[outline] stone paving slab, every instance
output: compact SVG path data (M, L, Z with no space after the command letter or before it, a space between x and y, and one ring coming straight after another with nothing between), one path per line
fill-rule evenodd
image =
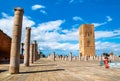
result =
M8 69L9 65L7 64L1 64L0 67L0 81L120 81L120 69L116 69L110 68L111 69L106 69L103 67L99 66L99 62L97 61L91 61L87 62L83 61L71 61L73 62L65 61L57 61L53 62L46 58L42 58L44 59L41 59L36 62L28 67L23 66L23 64L20 65L20 74L15 74L11 75L8 73Z
M80 62L76 61L78 62L74 61L72 62L68 62L62 61L61 63L58 61L56 61L57 64L61 66L61 67L65 69L71 74L76 77L79 77L81 80L86 81L120 81L120 69L115 68L111 68L107 69L99 65L99 61L86 61L88 62L84 61L78 61Z
M10 75L8 72L8 67L9 67L8 63L7 65L2 64L4 65L0 65L0 70L5 70L5 71L0 73L0 81L72 81L71 77L72 79L73 77L74 81L77 81L77 79L69 74L70 73L66 73L66 70L62 68L58 67L58 65L53 62L49 61L51 60L45 59L41 59L39 60L33 64L29 67L25 67L22 63L20 66L20 74L14 74Z

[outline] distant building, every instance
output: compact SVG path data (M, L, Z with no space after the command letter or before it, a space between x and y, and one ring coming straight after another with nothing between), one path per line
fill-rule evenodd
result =
M84 24L80 26L82 27L79 28L79 36L80 50L80 56L95 56L96 55L95 52L95 42L94 29L94 25L88 24Z

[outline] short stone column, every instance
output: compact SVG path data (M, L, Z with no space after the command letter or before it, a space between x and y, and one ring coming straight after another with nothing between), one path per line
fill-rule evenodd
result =
M117 60L115 59L115 55L112 56L113 61Z
M65 61L67 61L67 56L65 56Z
M15 11L14 18L14 25L12 35L11 50L10 56L10 60L9 73L14 74L19 73L19 69L20 57L20 46L21 38L22 24L24 10L21 8L18 7L13 10Z
M103 61L103 56L101 54L100 59L100 61Z
M87 56L84 56L84 61L87 61Z
M32 65L33 61L33 51L34 47L33 49L34 44L31 44L30 47L30 62Z
M70 52L68 56L69 57L69 61L72 61L72 52Z
M64 55L62 60L64 61L65 60L65 56Z
M93 60L93 56L90 56L90 60Z
M30 40L31 28L27 27L26 28L26 32L25 43L25 47L24 60L24 64L25 66L29 66L29 62L30 50Z
M55 52L53 52L52 55L52 61L55 61Z

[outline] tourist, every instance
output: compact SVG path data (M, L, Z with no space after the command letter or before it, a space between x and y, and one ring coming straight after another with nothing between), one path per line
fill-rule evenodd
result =
M109 68L109 63L108 65L109 62L108 57L105 57L104 62L105 68Z

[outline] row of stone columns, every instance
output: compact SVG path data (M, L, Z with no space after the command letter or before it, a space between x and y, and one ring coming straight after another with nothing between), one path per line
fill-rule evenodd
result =
M68 57L64 56L57 56L55 53L54 51L52 54L47 57L53 61L58 60L66 60L69 59L67 60L72 61L72 55L71 51L68 55Z
M38 54L38 48L37 41L35 39L34 41L31 45L30 43L30 57L28 62L32 64L33 63L40 58Z
M52 54L47 57L53 61L57 60L70 61L91 61L89 60L93 61L92 60L100 61L104 60L104 56L78 56L80 57L76 56L72 56L72 55L71 51L68 55L69 56L56 55L55 56L55 52L52 53ZM114 61L115 59L115 57L109 57L109 61L110 60ZM116 59L117 59L117 58L116 57Z
M19 73L20 56L20 45L21 39L22 23L24 10L21 8L15 8L14 11L15 11L14 14L14 23L12 37L11 47L10 60L9 72L10 74L14 74ZM24 64L25 66L29 66L30 64L28 63L33 63L35 61L39 58L38 55L37 46L38 48L37 41L34 41L34 43L30 45L30 39L31 35L30 37L31 33L31 28L27 27L26 28L26 34L25 39L24 54ZM22 52L23 54L23 50L22 48ZM23 48L23 45L22 46Z

